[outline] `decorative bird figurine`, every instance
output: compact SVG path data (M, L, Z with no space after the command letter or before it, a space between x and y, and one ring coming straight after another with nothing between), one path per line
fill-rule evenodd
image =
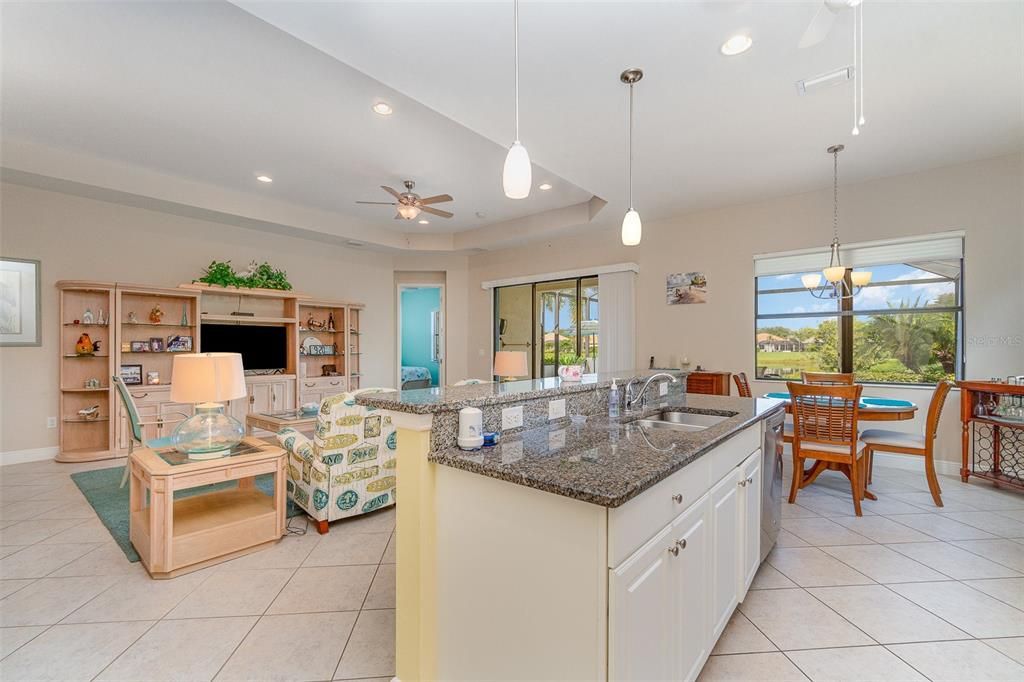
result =
M87 332L80 335L80 336L75 345L75 351L77 355L93 355L95 351L94 344Z

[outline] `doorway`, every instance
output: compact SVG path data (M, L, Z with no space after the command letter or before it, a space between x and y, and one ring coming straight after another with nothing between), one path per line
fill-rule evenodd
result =
M398 385L401 390L410 390L444 385L445 377L444 351L445 345L444 300L444 285L429 284L399 284L397 288L398 330Z

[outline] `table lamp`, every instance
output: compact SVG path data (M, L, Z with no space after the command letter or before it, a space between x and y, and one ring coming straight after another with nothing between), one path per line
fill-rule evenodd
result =
M172 401L195 404L195 414L178 425L173 434L172 441L176 449L187 454L190 459L202 460L223 457L244 437L244 426L225 412L225 402L243 397L247 394L241 353L190 353L174 355L170 397Z
M525 377L529 375L527 353L522 351L496 351L494 359L494 366L493 371L494 375L512 380L518 377Z

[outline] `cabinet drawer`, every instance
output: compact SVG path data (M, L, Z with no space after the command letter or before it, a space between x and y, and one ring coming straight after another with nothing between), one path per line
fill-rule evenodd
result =
M755 423L620 507L608 510L608 567L617 566L652 537L678 514L711 489L713 485L727 475L760 446L760 425Z
M340 392L346 390L346 381L345 377L335 376L329 377L321 377L303 378L299 380L299 388L300 392L310 390L318 390L336 392Z

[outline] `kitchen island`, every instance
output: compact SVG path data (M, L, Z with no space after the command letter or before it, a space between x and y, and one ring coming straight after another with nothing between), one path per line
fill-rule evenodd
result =
M596 376L568 385L555 379L361 396L358 402L383 410L398 426L397 617L397 675L400 680L439 679L688 679L695 678L762 560L761 517L763 420L782 413L782 402L686 394L683 381L651 385L647 404L613 418L607 415L608 377ZM458 410L467 405L483 409L485 431L502 424L502 411L522 409L523 427L504 431L499 445L468 453L454 446ZM665 425L671 414L704 415L706 426ZM621 379L648 374L640 371L617 374Z

